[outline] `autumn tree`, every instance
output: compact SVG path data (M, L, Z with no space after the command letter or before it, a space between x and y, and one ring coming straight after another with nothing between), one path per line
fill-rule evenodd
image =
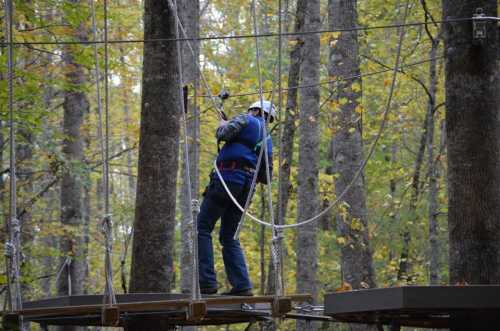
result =
M137 189L130 287L130 292L169 292L173 287L174 263L174 242L176 189L178 162L179 126L180 107L176 45L172 42L157 42L144 44L141 119ZM169 6L168 1L147 0L144 4L144 39L175 39L175 14ZM129 330L156 330L163 326L153 323L142 323L130 323Z
M369 239L365 186L363 175L355 177L363 162L362 125L361 115L362 109L361 99L362 95L362 83L360 78L349 79L350 76L356 76L360 74L359 59L359 51L357 31L344 31L336 39L331 41L329 74L332 79L336 80L334 98L338 107L334 117L335 133L332 144L333 168L339 175L335 182L336 195L340 196L347 188L347 192L339 202L340 210L337 214L337 232L340 238L343 281L347 282L354 288L375 287L375 276ZM357 0L329 0L329 25L331 29L348 29L357 26Z
M498 220L500 213L500 156L498 112L500 92L498 69L499 40L496 24L490 22L486 23L486 39L473 39L473 23L468 21L445 24L446 84L446 123L448 158L448 186L449 204L448 213L450 256L450 283L489 284L498 284L500 280L500 224ZM450 19L471 17L477 8L482 8L486 16L498 16L498 4L496 0L443 0L443 17Z
M303 59L301 70L301 85L309 86L300 89L300 117L299 135L300 139L298 171L300 175L298 179L298 210L297 217L299 222L314 216L319 212L318 186L319 166L319 111L320 91L318 86L320 75L319 69L320 65L320 39L317 33L304 36ZM297 231L297 293L310 293L316 299L317 291L317 261L318 257L317 226L314 222L301 227ZM304 31L319 30L321 25L320 14L320 0L309 0L307 4L304 26ZM297 322L297 330L307 330L305 322Z
M85 115L89 112L89 100L84 88L88 81L84 66L78 60L78 45L66 45L63 49L63 57L65 68L65 78L66 82L63 106L64 111L63 124L63 130L64 136L62 152L64 159L64 166L60 191L61 221L66 233L61 237L60 248L62 256L61 263L67 262L57 285L59 295L78 294L83 294L86 271L85 241L82 235L84 220L82 201L83 197L84 151L84 137L82 133L82 127ZM72 27L74 38L79 41L88 41L89 33L85 24L82 20L77 25ZM71 0L68 10L76 12L79 6L86 2L82 0ZM77 330L77 327L69 326L61 326L60 330ZM71 278L71 284L67 281Z

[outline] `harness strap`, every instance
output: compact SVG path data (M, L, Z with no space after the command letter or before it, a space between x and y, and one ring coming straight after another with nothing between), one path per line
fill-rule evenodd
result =
M239 160L234 160L232 161L221 161L217 162L217 167L220 171L229 170L231 171L236 170L241 170L245 171L249 173L254 173L255 169L252 167L247 164L249 163Z

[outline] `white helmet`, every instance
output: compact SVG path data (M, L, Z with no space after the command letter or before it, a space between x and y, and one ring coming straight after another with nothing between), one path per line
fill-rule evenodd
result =
M273 104L269 101L263 100L262 103L262 107L261 105L261 101L257 101L250 105L248 109L248 110L255 109L263 109L263 111L271 116L271 122L276 116L276 109Z

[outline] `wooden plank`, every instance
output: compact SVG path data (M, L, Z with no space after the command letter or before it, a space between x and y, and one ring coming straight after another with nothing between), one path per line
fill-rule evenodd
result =
M56 303L71 301L71 298L66 297L56 298L52 301L48 300L41 301L42 307L37 307L34 301L28 306L33 308L26 308L15 313L28 317L36 317L40 318L45 317L72 316L100 314L103 308L102 304L75 305L63 306L50 306ZM122 302L128 300L147 299L148 295L142 294L141 296L133 295L129 298L123 295L119 297L121 302L117 303L114 307L115 311L110 312L110 316L119 312L144 312L181 310L188 312L189 308L192 303L191 299L182 299L151 301ZM221 296L203 298L200 303L196 308L202 308L201 305L216 306L225 306L247 304L270 304L269 310L277 297L272 296L239 297ZM292 295L284 297L284 301L303 302L312 300L312 296L305 294L299 295ZM94 302L103 296L78 296L72 301L77 302ZM283 314L286 309L282 309Z
M98 304L94 305L71 306L63 307L33 308L24 309L16 313L24 316L45 315L50 316L59 315L92 314L98 312L100 312L103 306L102 304ZM147 311L170 309L178 309L187 307L191 301L183 299L185 300L170 300L162 301L138 302L115 304L119 309L124 312Z
M334 322L336 321L332 318L328 316L317 315L313 315L294 313L287 313L284 317L286 318L300 320L310 320L315 321L330 322Z
M251 297L235 296L222 296L220 297L215 297L205 298L208 305L238 304L248 304L267 303L272 304L276 297L277 296L255 296ZM312 296L308 294L300 294L296 295L290 295L284 296L289 299L293 302L308 302L312 300Z
M102 310L102 312L101 321L104 326L111 326L111 327L115 326L115 327L119 325L120 321L120 311L118 307L116 306L104 306Z

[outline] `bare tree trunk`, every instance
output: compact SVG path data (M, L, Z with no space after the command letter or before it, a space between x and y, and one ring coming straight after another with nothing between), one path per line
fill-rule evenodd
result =
M319 83L320 39L316 33L304 36L305 41L303 51L304 58L301 69L302 76L301 84L309 87L301 89L300 112L300 123L299 132L300 138L298 171L300 175L298 181L298 221L305 220L316 215L319 210L319 189L318 185L319 167L319 103L320 91L317 85ZM297 293L311 293L316 300L317 292L317 283L316 279L318 254L317 235L317 224L314 222L297 229ZM308 1L304 27L304 31L319 30L321 26L320 15L320 0L315 0ZM311 330L316 329L316 325L298 321L296 330Z
M364 181L361 175L352 185L342 200L346 209L345 212L337 212L337 231L339 236L346 241L341 248L341 254L343 281L349 283L353 288L376 287L368 230L368 221ZM362 95L361 79L343 81L338 86L338 91L335 95L340 108L338 116L338 131L334 138L333 160L335 172L340 174L335 183L336 196L339 196L353 180L356 173L363 161L362 131L361 114L357 111ZM340 79L360 73L359 62L359 50L357 32L342 32L339 36L336 43L331 43L330 54L329 72L330 76ZM329 25L331 29L347 29L357 26L357 0L329 0ZM351 330L374 330L374 326L350 325Z
M414 170L411 182L411 192L408 209L409 211L409 219L403 226L403 231L402 238L403 242L399 262L399 266L397 278L399 282L411 282L410 271L410 245L411 239L410 224L414 224L417 218L417 205L420 194L420 184L421 168L424 160L428 131L428 116L426 115L423 122L419 146L414 165Z
M145 43L144 51L141 120L137 189L130 287L130 292L169 292L172 287L173 278L175 214L176 206L176 185L178 165L179 124L181 101L179 95L176 43ZM144 5L144 39L175 38L175 19L167 1L145 0ZM164 323L151 321L133 321L127 326L128 330L147 331L170 329Z
M498 142L500 138L498 115L500 91L498 72L498 56L499 44L496 24L487 23L487 39L482 44L472 41L472 24L467 22L445 24L446 84L446 119L448 156L449 204L448 219L449 227L450 261L450 283L465 282L472 284L498 284L500 279L500 224L497 219L500 214L500 151ZM479 7L484 9L486 16L497 16L498 4L496 0L443 0L443 17L448 18L468 17ZM478 326L477 330L484 330Z
M84 147L84 143L81 130L85 115L89 110L88 98L83 90L87 79L84 72L84 67L75 61L75 53L76 49L69 45L64 48L63 56L66 69L65 77L71 88L65 91L63 106L64 110L63 131L65 136L62 150L65 160L61 186L61 222L65 228L65 234L61 237L60 246L63 262L67 256L71 258L71 262L68 267L64 269L57 286L59 295L75 294L83 294L86 268L85 245L82 233L84 222L82 199L82 191ZM74 32L76 39L83 41L88 39L88 33L83 22ZM61 326L60 330L78 330L81 328L70 326ZM83 1L73 0L74 4L83 3Z
M198 86L198 65L199 43L194 41L191 44L195 54L194 56L187 43L183 43L182 52L184 86L188 87L187 91L189 95L196 95L188 100L187 128L189 168L192 199L198 199L199 183L199 111L196 98ZM181 159L182 168L180 172L182 183L180 191L181 227L181 243L180 266L181 273L180 277L181 285L181 291L185 293L191 293L191 289L193 277L192 258L192 239L193 224L190 223L192 217L189 206L192 202L188 198L188 184L185 179L186 177L186 169L185 158L184 154ZM199 36L199 0L190 0L179 3L179 8L181 20L188 36L195 38ZM185 149L181 149L183 154Z

